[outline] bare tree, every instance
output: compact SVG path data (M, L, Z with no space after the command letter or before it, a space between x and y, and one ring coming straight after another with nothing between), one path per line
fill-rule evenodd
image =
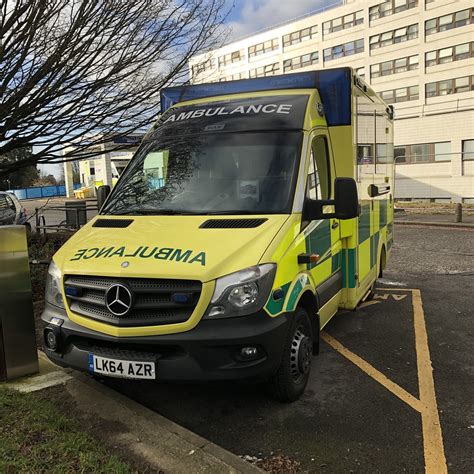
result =
M188 59L199 52L217 46L223 39L226 0L0 0L0 157L26 146L33 146L33 153L23 160L14 162L0 158L0 177L21 167L39 163L52 163L97 155L98 144L109 142L111 137L123 136L146 129L159 113L159 92L162 87L185 81L188 73ZM115 149L127 148L127 143L115 144ZM66 145L73 142L75 147L64 152Z

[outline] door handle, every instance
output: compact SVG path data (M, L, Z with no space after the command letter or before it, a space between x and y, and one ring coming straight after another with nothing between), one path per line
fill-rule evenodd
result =
M336 221L334 221L331 227L332 229L336 229L339 225L340 224Z

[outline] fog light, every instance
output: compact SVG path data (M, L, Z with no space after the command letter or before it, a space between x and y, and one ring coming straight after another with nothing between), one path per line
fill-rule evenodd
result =
M48 330L48 328L45 332L45 343L48 348L49 349L55 351L57 348L57 337L53 330Z
M258 351L256 347L245 347L241 349L241 357L245 359L250 360L255 359L258 355Z

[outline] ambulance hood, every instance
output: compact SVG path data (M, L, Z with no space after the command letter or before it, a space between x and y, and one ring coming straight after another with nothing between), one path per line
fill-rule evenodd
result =
M99 216L86 225L64 244L54 257L55 262L64 274L122 277L133 277L193 279L205 282L260 263L262 256L289 216L284 215L239 216L139 216L121 217ZM116 225L123 225L122 229ZM127 221L131 221L126 227Z

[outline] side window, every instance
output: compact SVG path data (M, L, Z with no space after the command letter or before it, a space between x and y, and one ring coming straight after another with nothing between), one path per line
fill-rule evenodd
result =
M8 206L11 210L16 212L16 207L13 201L9 196L5 196L7 203Z
M5 216L7 215L8 203L7 203L5 195L0 194L0 216L4 215Z
M311 199L329 199L330 195L330 178L329 155L326 137L317 137L312 141L310 164L308 172L307 189L307 197Z

